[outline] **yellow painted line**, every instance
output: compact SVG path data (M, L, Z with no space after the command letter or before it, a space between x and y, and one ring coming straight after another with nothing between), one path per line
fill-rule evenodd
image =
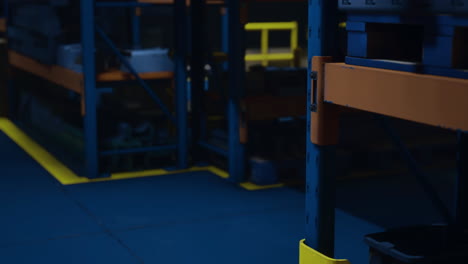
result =
M63 184L67 184L77 178L76 174L75 174L68 168L55 158L23 132L10 121L4 118L0 118L0 129L12 140L18 145L35 160L47 171Z
M212 173L224 179L228 179L229 177L229 173L216 167L212 166L208 167L208 170Z
M87 179L89 178L79 176L58 160L51 154L43 148L27 135L13 123L9 120L4 118L0 118L0 130L4 132L4 133L27 153L48 172L63 185L70 185L87 183L108 181L157 176L186 173L200 171L208 171L224 179L229 178L229 173L223 170L213 166L192 167L192 168L180 170L172 170L158 169L133 172L114 173L109 178ZM283 187L284 185L280 184L261 186L250 183L241 183L240 186L249 191Z
M257 185L253 183L249 182L243 182L245 183L240 183L240 186L247 190L252 191L268 189L284 187L285 185L281 183L270 185Z
M111 174L111 176L106 178L90 179L83 177L76 176L73 182L63 185L79 184L83 183L100 182L129 179L135 178L150 177L178 174L201 171L207 171L211 172L215 167L208 166L206 167L193 167L188 169L178 170L172 170L158 169L148 170L133 172L127 172L115 173ZM216 175L218 174L212 173Z

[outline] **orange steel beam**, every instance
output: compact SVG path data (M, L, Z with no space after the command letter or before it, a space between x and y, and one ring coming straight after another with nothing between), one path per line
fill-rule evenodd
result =
M82 74L56 65L47 65L39 63L33 59L10 50L8 53L10 63L15 67L48 80L54 83L81 94L83 90L82 84L83 78ZM98 82L110 82L127 81L135 79L133 75L119 70L113 70L107 72L99 73L96 78ZM173 72L150 72L146 73L141 73L140 77L145 80L166 79L171 79L175 76Z
M174 4L175 1L173 0L138 0L138 2L143 3L160 4ZM224 4L224 0L207 0L206 3L209 4ZM186 4L188 5L190 4L190 0L186 0Z
M325 67L325 101L334 104L385 115L408 120L438 127L468 131L468 80L435 76L356 66L347 65L343 63L328 63Z
M6 18L0 18L0 32L6 32Z
M285 3L298 2L306 2L306 0L242 0L242 2L247 2L247 3L251 2L268 3L281 2ZM174 4L174 0L138 0L138 2L142 3L161 4ZM207 0L206 3L209 4L224 4L226 0ZM186 0L187 5L189 5L190 4L190 0Z
M64 87L80 94L83 92L83 78L82 74L64 68L59 66L53 65L45 65L38 62L30 58L13 51L8 51L9 60L10 64L17 68L43 78L49 81Z
M120 81L124 81L133 80L136 78L130 73L125 72L118 70L115 70L111 71L100 73L96 77L98 82ZM147 73L140 73L139 75L142 79L146 80L163 79L171 79L175 76L173 72L149 72Z

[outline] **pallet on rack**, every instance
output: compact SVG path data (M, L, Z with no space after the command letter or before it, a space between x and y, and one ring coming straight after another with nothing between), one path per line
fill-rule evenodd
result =
M348 34L348 56L345 63L354 65L429 74L468 79L468 52L464 46L468 38L468 17L442 16L413 16L362 14L353 14L348 16L347 28Z

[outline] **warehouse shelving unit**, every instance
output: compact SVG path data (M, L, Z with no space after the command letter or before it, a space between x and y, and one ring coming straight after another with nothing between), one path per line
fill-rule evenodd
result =
M139 14L138 9L153 5L169 4L174 5L175 21L186 21L186 4L184 0L166 1L103 2L98 2L91 0L80 0L81 39L83 62L83 72L79 73L54 65L46 65L13 51L9 51L9 59L11 66L30 73L64 87L81 95L82 100L82 113L84 121L85 151L85 157L86 177L91 178L106 177L108 173L100 173L99 166L99 157L103 156L133 153L153 152L163 150L172 150L177 151L177 167L184 168L188 166L188 150L187 137L188 133L186 103L187 96L185 67L186 63L186 48L187 32L186 23L176 23L176 52L174 57L175 65L175 72L159 72L139 74L132 67L114 44L107 36L95 23L95 9L110 7L135 8L135 13L133 19L133 46L139 47ZM108 151L102 151L98 149L97 129L97 99L102 87L108 87L114 82L136 81L142 87L165 114L170 121L177 127L177 137L178 141L176 145L158 146ZM98 35L117 56L126 67L129 73L116 70L111 72L96 74L95 57L96 35ZM146 81L160 79L166 79L170 80L175 78L176 106L175 115L168 109L151 88ZM10 93L14 99L15 88L10 88ZM13 111L12 118L16 117ZM10 100L12 105L14 100Z
M245 182L245 163L244 146L247 141L246 121L272 119L287 116L303 115L301 104L305 101L303 97L290 97L286 98L266 97L245 98L243 94L244 80L244 64L243 35L245 18L242 14L249 2L292 2L283 0L256 1L235 1L209 0L205 1L195 0L191 1L163 0L140 0L120 2L81 0L81 41L83 58L83 72L79 73L57 65L46 65L12 50L9 51L9 62L12 67L35 75L81 95L81 110L84 122L85 148L85 176L89 178L107 177L108 173L99 173L99 156L105 156L168 150L177 151L177 168L187 168L189 163L189 149L193 150L192 157L196 157L198 146L223 155L228 159L229 180L238 183ZM98 150L97 129L97 115L96 110L99 93L112 85L129 81L136 82L147 91L149 95L177 128L177 144L171 145L109 151ZM175 13L174 25L176 33L175 50L175 71L137 74L125 59L114 44L99 27L95 25L95 10L99 8L116 7L132 9L134 14L131 21L132 43L133 48L140 48L140 21L141 9L156 5L173 5ZM195 144L189 145L189 138L200 139L200 125L202 113L196 108L192 109L191 128L191 136L188 129L189 115L186 108L187 96L187 77L186 68L188 57L187 51L191 50L190 64L191 68L190 83L194 102L203 94L204 80L204 67L206 47L200 38L203 34L204 5L218 5L224 7L223 26L223 51L227 54L229 79L227 113L228 132L229 136L228 151L207 144L201 140L195 140ZM96 45L96 36L100 37L125 65L130 73L117 70L97 74L95 68L96 59L93 51ZM176 103L175 116L161 101L148 85L149 80L175 80ZM10 84L10 93L14 99L15 89ZM187 21L191 20L191 29L183 21ZM190 10L190 17L187 16L187 6ZM10 109L15 109L14 104L10 104ZM187 43L192 43L192 47L187 47ZM304 2L304 0L296 0L293 2ZM283 111L284 105L289 111ZM245 115L245 108L249 114Z
M303 116L305 98L298 96L281 97L273 96L246 97L243 90L245 86L245 70L244 27L247 19L246 12L249 3L266 3L281 2L285 3L298 2L304 2L304 0L228 0L225 7L222 11L222 52L227 53L228 61L226 66L229 78L228 87L228 98L226 119L228 124L228 145L226 149L209 144L201 136L199 124L203 123L202 112L194 109L193 127L194 135L193 139L197 144L195 150L199 147L222 156L228 159L229 180L238 183L246 181L245 168L246 161L245 152L245 145L248 141L248 132L247 121L252 120L271 120L282 117ZM195 55L192 59L191 74L193 102L199 102L204 90L203 76L203 58ZM202 19L195 14L203 14L203 1L198 1L198 5L192 11L192 36L198 36L202 30L196 25L203 25ZM203 44L198 40L193 42L192 54L203 54Z
M336 146L338 142L338 117L343 108L352 108L429 125L458 131L459 139L456 215L452 217L440 201L409 152L388 123L385 117L380 118L393 141L400 149L402 156L407 160L410 170L418 179L435 206L448 222L458 228L464 229L468 226L467 209L467 157L468 147L467 142L468 114L468 80L350 65L333 62L334 48L331 44L335 44L333 33L337 23L337 1L327 1L311 0L309 4L309 65L310 78L308 88L308 125L310 129L307 136L306 237L301 244L301 263L349 263L345 260L335 260L328 257L334 257L334 217L335 211L334 194L334 169L337 165L334 159Z
M228 172L230 181L238 183L242 182L244 177L244 145L241 141L240 134L242 128L241 111L241 102L242 92L240 87L243 87L244 77L244 55L242 38L241 9L240 1L227 0L222 23L223 37L222 41L223 45L223 52L227 53L228 62L227 65L229 77L227 112L226 117L228 124L228 149L226 150L209 144L203 141L202 134L202 126L204 117L202 99L204 92L204 65L205 59L204 55L206 51L204 42L204 22L205 2L200 0L191 2L191 30L192 42L191 54L193 55L191 59L191 73L190 78L191 82L192 122L192 136L194 156L195 158L199 152L199 147L221 155L228 159Z

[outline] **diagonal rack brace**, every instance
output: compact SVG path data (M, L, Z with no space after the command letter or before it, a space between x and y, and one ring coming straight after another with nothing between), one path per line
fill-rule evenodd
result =
M161 109L174 125L176 124L176 120L170 111L153 90L147 84L139 75L132 66L127 60L120 52L109 37L108 37L100 27L96 26L96 30L98 34L115 54L116 54L119 59L135 78L138 83L142 86L153 100Z
M409 149L405 145L401 139L398 134L392 127L387 117L383 116L378 116L377 118L380 122L385 130L388 134L391 139L393 144L398 147L401 155L406 161L409 169L423 188L424 191L432 203L435 208L448 224L454 224L454 219L452 215L449 210L441 199L426 175L420 167L417 162L411 154Z

